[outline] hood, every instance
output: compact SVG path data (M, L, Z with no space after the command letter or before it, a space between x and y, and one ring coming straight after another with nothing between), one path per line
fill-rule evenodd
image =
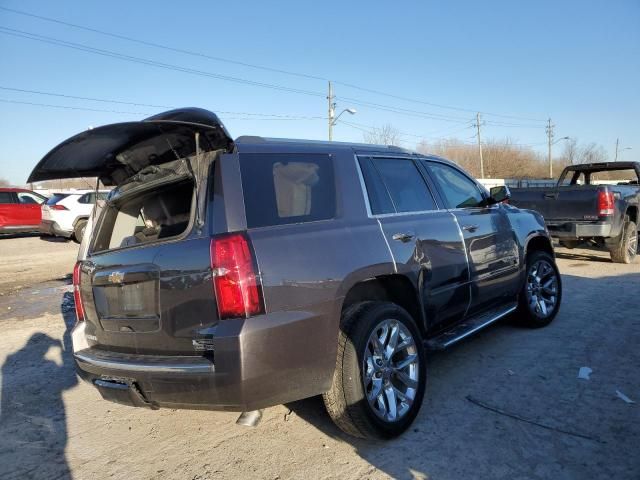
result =
M199 150L203 152L218 150L231 151L234 146L233 141L216 114L206 110L197 108L182 108L161 113L140 121L120 123L102 126L80 133L62 142L43 157L30 174L27 183L54 179L84 177L98 177L104 185L118 185L147 166L158 165L194 155L197 151L195 139L199 132Z

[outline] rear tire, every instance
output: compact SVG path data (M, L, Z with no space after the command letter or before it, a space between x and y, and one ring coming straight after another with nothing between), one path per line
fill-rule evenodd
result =
M399 306L388 302L362 302L349 307L344 313L341 320L336 368L331 389L322 396L327 410L336 425L350 435L363 438L386 439L398 436L410 426L420 409L424 394L426 379L425 353L420 332L411 316Z
M527 258L527 266L525 282L520 293L517 313L519 322L523 325L532 328L539 328L548 325L555 317L559 311L562 295L562 287L560 274L553 257L544 251L533 251Z
M618 263L631 264L637 256L638 246L638 231L636 223L630 220L627 216L624 226L616 247L610 250L610 255L613 262Z
M84 235L87 223L87 220L79 220L74 228L73 239L77 244L81 243Z

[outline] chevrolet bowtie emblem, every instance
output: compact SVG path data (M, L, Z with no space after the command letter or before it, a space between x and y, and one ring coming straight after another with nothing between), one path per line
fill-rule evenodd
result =
M118 283L122 283L124 279L124 272L120 272L116 271L111 273L110 273L108 277L108 281L111 283L117 284Z

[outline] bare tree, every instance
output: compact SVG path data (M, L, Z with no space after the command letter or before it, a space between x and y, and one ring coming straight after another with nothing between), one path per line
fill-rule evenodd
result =
M608 156L605 149L602 146L592 142L581 149L580 156L580 163L591 163L604 162L608 160Z
M10 182L4 178L1 178L0 176L0 187L6 187L10 186Z
M571 165L579 162L580 150L577 139L572 137L565 141L563 151L561 157L567 165Z
M400 133L396 128L389 124L386 124L380 128L375 128L369 132L365 132L363 135L365 143L387 145L392 145L399 146L401 142Z

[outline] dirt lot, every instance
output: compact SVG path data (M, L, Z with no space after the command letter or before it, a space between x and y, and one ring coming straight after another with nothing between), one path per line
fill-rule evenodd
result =
M234 413L134 409L102 401L92 387L76 380L69 352L68 327L74 322L69 280L77 246L71 243L45 244L36 238L0 239L0 324L3 334L0 341L1 388L0 421L0 479L48 478L207 479L211 478L310 479L322 478L547 479L640 479L640 265L613 265L605 254L584 250L557 250L566 294L557 320L547 329L532 331L501 323L448 351L431 357L427 392L421 412L412 429L396 441L378 443L356 440L341 434L328 418L317 398L266 410L263 422L255 429L236 426ZM582 366L593 369L589 381L576 378ZM637 403L628 404L615 393L619 391ZM468 397L499 411L490 410L470 401Z

